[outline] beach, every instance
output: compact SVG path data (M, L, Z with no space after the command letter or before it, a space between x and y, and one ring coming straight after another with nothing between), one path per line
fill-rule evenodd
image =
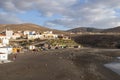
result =
M69 48L71 49L67 49L49 50L36 52L26 51L27 52L17 54L16 60L13 61L9 63L1 64L0 65L0 80L120 80L120 75L119 75L108 68L107 68L103 65L111 62L116 61L118 60L115 58L120 56L120 50L118 49L103 49L85 48L81 49L75 48ZM10 54L9 59L12 60L12 55L11 56Z

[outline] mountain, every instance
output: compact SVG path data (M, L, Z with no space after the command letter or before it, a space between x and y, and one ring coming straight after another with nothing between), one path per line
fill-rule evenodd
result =
M34 24L28 23L24 23L26 24L0 24L0 31L5 31L7 29L15 31L23 31L27 30L34 31L42 32L47 31L53 31L55 33L60 34L64 34L68 33L63 31L52 29L45 27Z
M80 32L100 32L104 29L91 28L87 27L78 27L80 28L76 28L68 30L66 31L69 32L77 33Z
M120 32L120 26L116 27L103 30L102 32L108 33L106 32L111 32L115 33L116 32Z

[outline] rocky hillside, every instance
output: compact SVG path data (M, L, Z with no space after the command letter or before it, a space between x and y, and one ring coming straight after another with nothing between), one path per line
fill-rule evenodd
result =
M100 29L87 27L81 27L68 30L67 32L71 32L76 33L81 32L85 33L83 32L100 32L104 33L113 32L113 33L120 32L120 26L117 27L105 29Z
M7 29L9 29L15 31L23 30L27 30L34 31L32 30L40 31L41 30L42 31L49 30L51 29L47 28L33 24L1 24L0 27L0 31Z
M103 30L101 29L94 28L84 27L78 27L80 28L76 28L68 30L68 32L78 33L79 32L101 32Z
M107 32L105 33L110 32L120 32L120 26L116 27L103 30L102 32Z
M66 34L68 33L63 31L52 29L45 27L34 24L28 23L24 23L26 24L0 24L0 31L4 31L5 29L9 29L15 31L21 31L25 30L36 31L42 32L47 31L53 31L54 33L61 34Z
M120 48L120 39L119 35L80 35L72 37L73 40L78 43L84 46L85 47L89 47L102 48Z

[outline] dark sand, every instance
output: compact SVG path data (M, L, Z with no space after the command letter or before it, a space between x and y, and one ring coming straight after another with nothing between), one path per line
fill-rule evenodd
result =
M22 53L17 55L17 59L13 62L5 64L0 64L0 80L120 80L120 75L119 75L104 67L103 64L117 60L115 58L116 56L120 56L120 50L108 49L61 49L59 50L43 51L35 53L29 52ZM12 59L11 57L10 55L10 59Z

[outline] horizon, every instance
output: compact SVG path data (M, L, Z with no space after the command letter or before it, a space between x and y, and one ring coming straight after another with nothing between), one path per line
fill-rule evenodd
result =
M54 0L47 1L49 0L34 0L36 1L30 0L4 0L6 1L0 0L0 24L17 24L30 23L39 25L54 29L61 30L66 30L73 29L79 27L88 27L90 26L95 28L102 29L112 28L120 25L120 6L119 0L114 0L116 1L110 0L89 0L62 0L58 1Z
M111 29L109 28L103 28L91 27L78 27L66 29L57 29L50 27L50 28L46 26L41 25L32 23L16 23L12 24L0 24L1 25L16 25L27 24L25 25L29 24L38 25L38 27L43 27L51 29L59 30L64 31L75 29L80 28L89 28L100 29L104 29L102 30L107 29ZM115 26L117 27L112 27L110 28L115 28L120 26Z

